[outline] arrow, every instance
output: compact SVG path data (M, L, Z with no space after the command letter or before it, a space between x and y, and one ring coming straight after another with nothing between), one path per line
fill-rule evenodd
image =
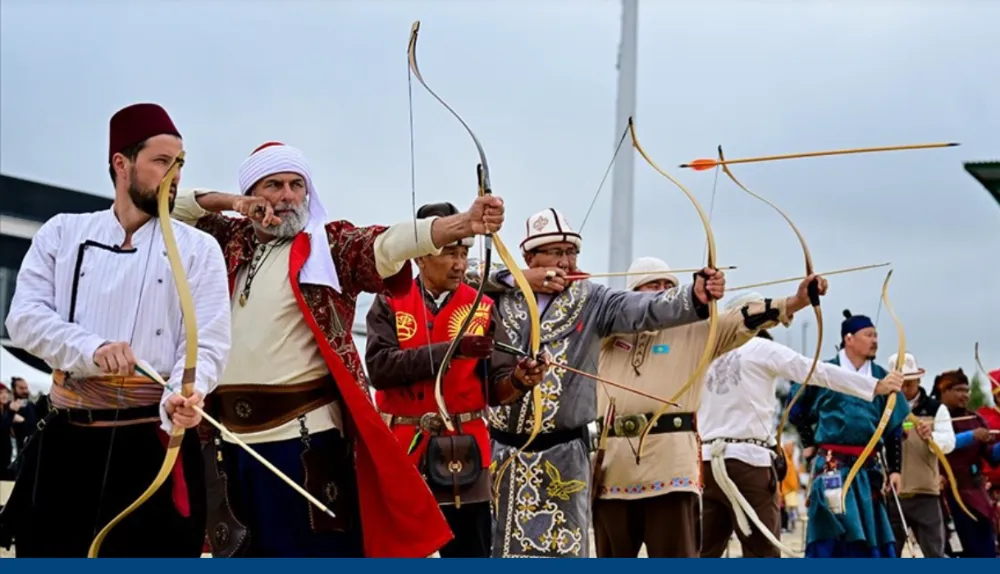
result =
M688 168L700 171L711 169L717 166L782 160L813 157L894 151L941 148L959 146L960 143L950 142L952 143L936 143L858 148L787 154L725 160L721 161L717 159L697 159L689 163L680 165L681 168Z
M775 280L726 288L726 293L785 283L805 280L806 276L799 276ZM890 265L892 263L888 263L875 264L841 269L833 271L816 274L824 277L829 276L871 269L883 267Z

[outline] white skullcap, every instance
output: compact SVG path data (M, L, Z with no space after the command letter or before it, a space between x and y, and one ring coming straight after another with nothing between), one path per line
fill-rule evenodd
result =
M627 281L627 290L634 290L643 285L658 280L663 279L671 281L676 286L680 285L677 277L671 273L668 265L663 261L654 257L641 257L632 262L628 270L629 274Z

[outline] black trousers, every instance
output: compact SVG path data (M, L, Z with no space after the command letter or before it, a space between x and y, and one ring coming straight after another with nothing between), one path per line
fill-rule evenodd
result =
M442 558L488 558L491 554L492 516L489 502L477 502L479 503L462 504L459 509L452 505L442 505L440 508L454 535L454 539L438 551Z
M10 500L0 516L0 531L12 532L17 557L85 557L95 535L118 514L138 498L153 481L165 458L165 448L158 422L111 428L75 426L58 416L36 435L26 449L20 473ZM203 465L197 432L189 429L184 437L177 461L182 461L190 508L189 517L182 516L173 502L174 479L170 476L156 493L110 532L100 549L99 557L200 557L204 540L206 500Z

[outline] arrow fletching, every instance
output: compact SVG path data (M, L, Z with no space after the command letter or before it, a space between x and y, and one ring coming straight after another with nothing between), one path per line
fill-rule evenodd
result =
M680 165L681 168L688 168L693 169L696 171L702 171L714 168L720 163L716 160L712 159L697 159L689 163Z

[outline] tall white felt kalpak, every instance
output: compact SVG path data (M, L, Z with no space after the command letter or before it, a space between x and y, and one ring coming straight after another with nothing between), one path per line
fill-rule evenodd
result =
M241 193L248 194L253 185L265 177L279 173L291 172L301 175L305 181L308 198L308 219L303 231L309 236L310 246L310 253L300 273L300 282L328 286L341 293L341 287L331 253L331 249L325 228L328 218L326 211L313 184L309 167L304 155L299 149L277 142L268 142L259 147L244 161L239 170L239 182Z
M552 208L548 208L529 217L526 222L526 235L520 246L523 252L528 252L548 244L566 242L571 243L579 250L582 245L582 236L573 230L568 221L560 212Z

